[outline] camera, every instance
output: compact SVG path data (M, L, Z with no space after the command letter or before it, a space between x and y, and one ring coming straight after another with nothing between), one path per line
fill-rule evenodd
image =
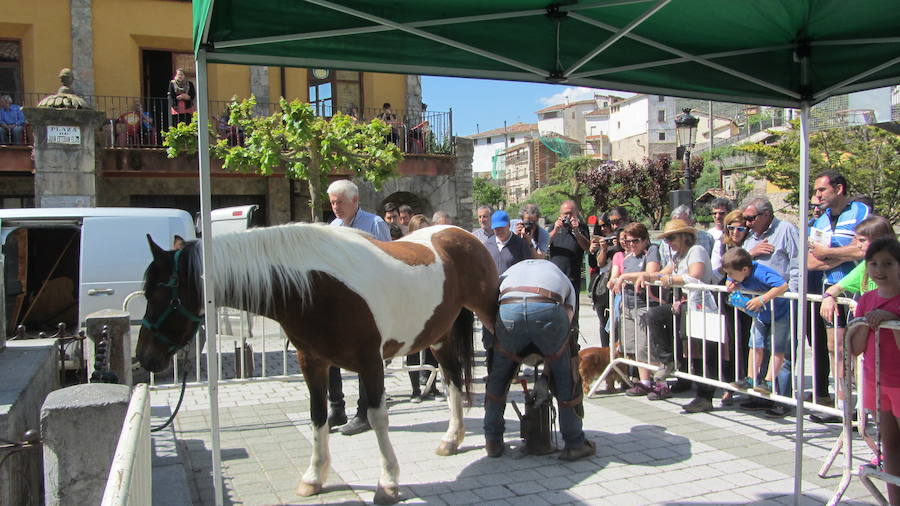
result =
M535 226L534 222L528 221L523 221L522 223L522 227L523 233L529 234L533 234L534 232L534 226Z
M567 217L564 217L562 221L563 226L566 230L571 231L572 227L571 218Z

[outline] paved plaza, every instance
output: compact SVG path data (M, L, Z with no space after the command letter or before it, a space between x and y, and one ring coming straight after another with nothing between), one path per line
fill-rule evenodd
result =
M407 372L391 372L386 376L392 442L399 460L402 503L412 504L793 504L795 418L770 419L757 412L746 412L714 402L714 412L688 415L680 408L692 398L688 392L655 402L622 394L600 395L586 400L584 426L587 437L598 445L596 457L566 464L556 456L525 456L519 453L520 441L515 413L508 407L506 440L511 449L499 459L487 458L483 446L483 360L480 356L472 407L465 412L466 438L459 454L443 458L433 454L447 425L448 411L443 401L409 402L410 384ZM312 451L307 390L302 379L292 379L223 384L219 387L222 461L226 505L341 504L371 503L380 472L379 453L373 431L349 437L333 432L330 442L332 457L331 471L323 493L310 499L297 496L294 492ZM154 505L186 504L213 505L210 417L206 386L189 388L173 426L154 435ZM806 422L801 504L825 504L840 481L842 455L824 480L815 475L840 432L838 426ZM165 388L152 393L154 425L162 424L174 407L180 391ZM843 504L876 504L855 477L843 499ZM594 342L597 319L582 301L582 341ZM871 453L857 440L854 467L869 461ZM344 381L349 407L355 405L357 381ZM514 386L509 397L522 405L521 388Z

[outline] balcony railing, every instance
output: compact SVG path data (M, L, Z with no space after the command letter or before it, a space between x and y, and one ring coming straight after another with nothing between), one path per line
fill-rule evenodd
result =
M139 97L88 95L82 97L92 108L105 112L107 120L100 137L106 147L117 148L162 148L163 132L174 123L166 97ZM388 122L391 126L390 140L399 146L404 153L419 154L454 154L454 147L451 136L452 126L452 112L416 111L394 110ZM220 138L226 138L233 143L242 142L242 135L238 128L227 125L227 108L230 101L210 101L209 106L210 118ZM366 108L361 110L355 108L340 111L367 122L382 115L382 109ZM33 107L50 93L21 93L23 107ZM259 116L269 115L279 110L279 103L261 103L256 105ZM333 108L319 104L316 112L325 117L333 116ZM33 137L30 128L26 128L24 144L33 144Z

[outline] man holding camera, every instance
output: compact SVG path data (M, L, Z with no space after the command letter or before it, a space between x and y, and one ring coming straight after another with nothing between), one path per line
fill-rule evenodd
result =
M540 210L537 205L529 203L524 205L520 210L520 220L516 220L515 225L515 233L527 242L531 244L535 251L535 258L541 259L546 258L548 251L550 239L548 232L538 225L540 217Z
M571 281L576 294L580 293L584 254L590 249L589 230L586 224L580 221L580 213L575 202L570 199L561 203L559 216L549 231L550 242L549 251L549 260L557 266ZM575 305L575 317L573 325L577 325L578 309L579 304Z

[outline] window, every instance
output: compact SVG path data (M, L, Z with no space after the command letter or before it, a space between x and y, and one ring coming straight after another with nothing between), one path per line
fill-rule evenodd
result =
M661 141L665 141L666 139L666 133L664 132L659 132L658 135L658 140Z
M487 137L485 140L486 144L491 144L491 137Z
M514 143L515 142L515 138L514 136L510 136L509 141L510 143Z
M617 121L617 128L621 128L621 122L619 121Z
M23 105L23 99L21 61L21 49L18 41L0 40L0 94L7 94L11 96L16 104Z
M666 111L663 109L659 110L658 111L658 122L664 123L666 120Z
M325 117L329 117L333 115L333 83L334 73L328 69L308 69L308 101L312 105L317 116Z
M658 96L658 102L664 102L665 98L664 96Z

